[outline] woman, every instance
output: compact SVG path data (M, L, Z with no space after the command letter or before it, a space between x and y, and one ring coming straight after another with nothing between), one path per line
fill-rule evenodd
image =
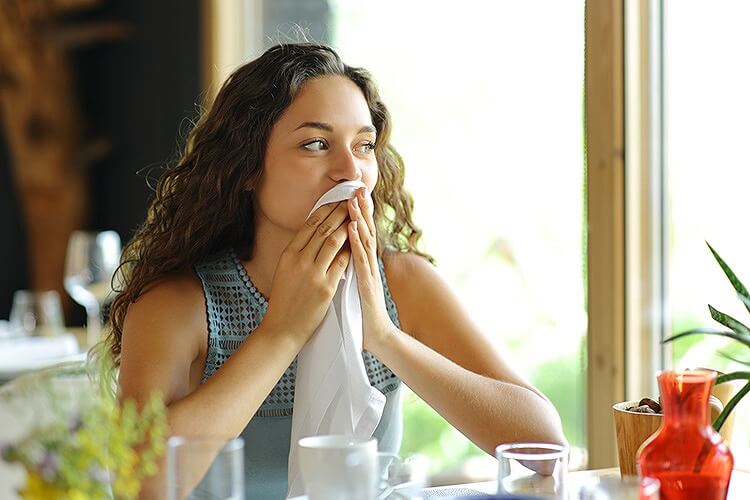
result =
M365 360L371 383L387 395L386 407L376 433L382 450L398 452L401 434L399 387L402 381L483 450L491 454L498 443L516 441L564 442L559 417L550 402L512 369L483 336L417 245L421 233L412 220L412 199L403 186L403 162L389 142L390 116L367 72L343 64L332 48L311 44L278 45L232 73L210 108L191 133L182 158L161 178L146 221L123 253L125 285L112 306L109 347L120 367L120 394L143 403L154 389L165 395L171 434L243 436L246 443L247 495L260 498L282 498L286 493L286 473L293 398L295 357L321 322L350 258L354 260L362 309ZM340 182L358 180L367 186L352 200L322 207L307 217L317 198Z

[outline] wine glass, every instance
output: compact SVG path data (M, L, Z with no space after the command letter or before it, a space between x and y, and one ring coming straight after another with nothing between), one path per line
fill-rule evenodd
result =
M58 292L53 290L36 292L27 290L19 290L14 293L10 317L10 327L11 335L20 336L54 336L64 333L64 323L61 302Z
M201 500L206 499L229 500L240 500L245 498L244 489L244 441L241 437L228 440L222 438L173 436L167 442L167 484L166 491L168 500Z
M112 289L111 280L119 264L121 249L121 243L118 234L113 231L96 232L74 231L69 238L66 257L64 285L66 290L75 301L86 309L87 317L87 343L89 347L93 345L99 340L101 331L101 310Z

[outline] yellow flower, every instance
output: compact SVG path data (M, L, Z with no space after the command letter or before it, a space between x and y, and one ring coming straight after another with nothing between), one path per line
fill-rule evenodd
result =
M27 475L26 486L20 491L21 497L25 500L44 500L65 499L67 495L65 491L56 487L53 485L44 481L40 475L34 472L29 472Z
M26 500L99 500L114 492L116 498L126 500L137 498L142 478L156 473L158 457L162 455L167 432L166 409L160 396L154 393L148 403L139 411L134 401L129 400L120 405L113 393L102 392L94 399L88 399L73 418L56 406L52 405L59 414L51 425L36 427L26 436L6 449L2 458L7 461L22 464L27 470L27 480L19 495ZM58 397L50 384L48 396L53 403Z

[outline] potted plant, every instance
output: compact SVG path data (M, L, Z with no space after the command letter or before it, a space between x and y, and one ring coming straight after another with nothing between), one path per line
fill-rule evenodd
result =
M750 328L738 320L726 314L719 311L709 304L708 306L712 319L722 325L725 329L701 328L691 329L668 338L664 342L671 342L677 339L693 335L712 335L731 339L750 349ZM725 374L719 374L715 382L716 386L736 380L745 380L749 381L739 391L730 398L719 415L713 420L713 426L717 431L721 431L729 416L736 406L750 390L750 360L739 359L726 353L720 352L721 355L731 360L748 367L749 371L737 371ZM739 298L750 314L750 294L746 288L731 269L710 244L707 243L710 251L732 285Z
M645 398L639 402L624 402L613 405L617 435L618 455L622 475L633 475L637 474L635 463L637 451L643 442L660 427L662 418L658 404ZM720 351L722 356L748 367L749 371L737 371L730 373L720 373L716 379L713 393L716 397L711 399L711 415L713 426L728 442L731 437L731 431L733 416L732 412L736 406L750 390L750 359L743 360ZM738 320L719 311L709 304L710 316L725 329L697 328L685 331L666 339L664 343L671 342L684 337L696 335L712 335L728 338L750 349L750 328ZM750 313L750 293L718 253L707 243L710 251L734 288L739 298ZM727 383L737 380L744 380L748 381L738 392Z

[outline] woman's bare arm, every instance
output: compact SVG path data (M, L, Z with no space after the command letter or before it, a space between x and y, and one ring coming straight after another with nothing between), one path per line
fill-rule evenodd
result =
M152 391L157 390L163 395L167 405L170 434L191 436L210 435L230 438L239 435L304 344L305 338L292 332L276 331L269 325L261 324L211 378L199 385L206 359L207 333L205 304L201 287L197 277L184 276L159 283L130 306L123 329L122 357L119 380L121 398L133 398L139 403L145 403Z
M395 372L409 387L477 445L492 455L496 445L506 442L565 442L558 413L547 398L516 373L478 329L449 287L425 259L412 254L392 254L385 260L387 280L398 309L403 331L394 328L384 342L379 342L372 347L373 353Z

